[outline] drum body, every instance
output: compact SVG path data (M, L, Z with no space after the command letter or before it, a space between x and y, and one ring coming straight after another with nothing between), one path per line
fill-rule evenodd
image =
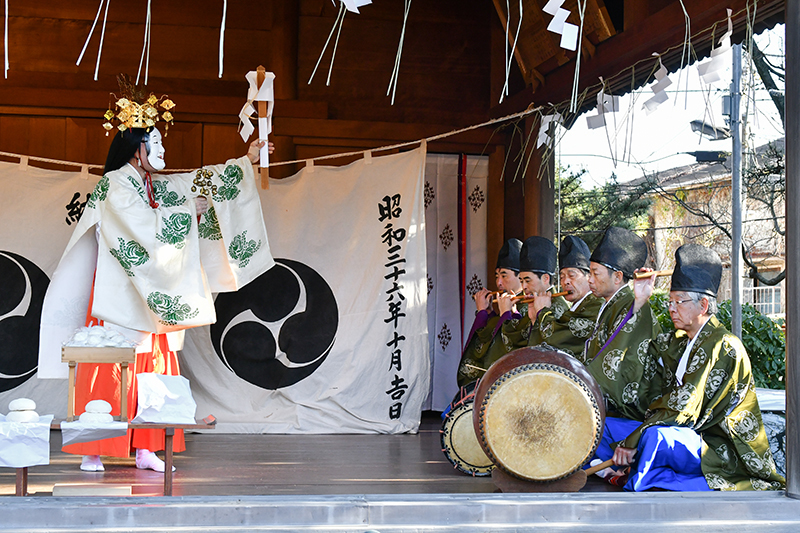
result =
M462 387L451 403L448 414L443 422L440 434L442 450L449 462L459 471L474 476L489 476L493 467L492 461L487 457L482 448L475 433L473 421L473 410L476 382L472 382Z
M602 394L595 380L578 360L564 352L539 346L520 348L509 353L492 365L481 380L475 392L473 418L474 428L483 451L497 466L513 476L526 480L545 482L564 478L575 472L591 459L602 435L605 413Z

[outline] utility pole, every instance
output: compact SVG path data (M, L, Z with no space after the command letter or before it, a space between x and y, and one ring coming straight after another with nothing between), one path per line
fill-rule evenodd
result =
M732 240L731 263L731 319L732 333L741 339L742 333L742 290L743 286L742 267L742 189L741 166L742 154L740 102L741 98L742 44L735 44L732 48L732 54L733 58L732 67L733 72L731 88L731 94L730 123L733 143L732 152L731 184L732 190Z
M786 380L786 495L800 500L800 344L797 333L800 329L800 255L800 190L798 179L800 175L800 104L800 69L796 68L800 61L800 6L798 2L788 1L785 8L786 48L785 119L786 133L785 137L786 155L786 286L787 293Z

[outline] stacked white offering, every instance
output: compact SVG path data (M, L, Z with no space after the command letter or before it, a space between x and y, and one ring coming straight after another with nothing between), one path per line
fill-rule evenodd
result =
M39 415L35 412L36 405L33 400L26 398L19 398L9 402L9 412L6 417L6 421L10 422L31 423L35 423L39 422Z
M103 400L92 400L85 405L85 412L80 415L79 420L82 424L90 425L107 424L114 422L113 417L111 414L112 406L107 402Z
M73 335L65 344L65 346L111 347L116 347L127 348L136 346L136 344L117 331L106 328L102 326L93 326L89 327L82 327L75 331Z

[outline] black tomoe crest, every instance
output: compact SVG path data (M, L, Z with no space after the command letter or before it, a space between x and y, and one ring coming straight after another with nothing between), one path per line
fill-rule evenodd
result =
M0 352L0 392L11 390L22 384L35 374L38 362L39 329L44 298L49 282L47 275L32 262L12 252L0 251L0 344L3 348Z
M239 377L261 388L273 390L293 385L312 374L323 362L332 349L338 327L338 308L333 292L325 280L307 265L287 259L276 259L276 265L238 292L219 294L215 302L217 322L211 326L211 338L215 351L225 365Z

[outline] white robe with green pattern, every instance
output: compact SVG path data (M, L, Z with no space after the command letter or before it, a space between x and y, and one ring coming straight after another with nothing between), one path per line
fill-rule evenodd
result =
M40 375L45 365L57 360L54 352L84 322L93 273L94 283L93 316L110 324L141 332L168 333L216 322L212 293L238 290L274 265L270 250L253 169L247 157L208 167L191 173L154 176L153 185L156 208L150 206L141 175L129 164L102 177L95 188L67 247L48 291L43 312L40 354ZM202 194L209 199L209 210L198 220L194 199ZM84 300L83 314L64 309L65 303L79 308ZM65 321L64 315L77 315Z

